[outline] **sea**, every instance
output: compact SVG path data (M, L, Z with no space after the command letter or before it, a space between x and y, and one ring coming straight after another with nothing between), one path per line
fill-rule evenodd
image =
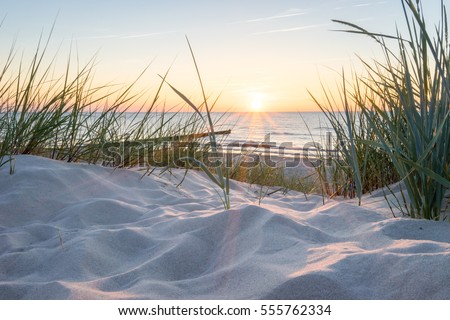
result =
M218 137L220 141L229 143L233 142L250 144L253 143L261 143L270 144L274 146L282 146L294 148L300 148L309 147L312 143L326 147L327 140L334 135L334 131L327 118L324 113L320 112L212 112L211 115L214 125L214 131L221 131L231 130L231 133L223 137ZM192 119L193 112L165 112L164 119L168 126L183 126ZM141 120L144 114L127 113L124 118L123 129L132 122ZM158 127L161 122L161 114L155 114L153 126ZM203 115L206 122L206 114Z
M283 158L294 158L317 155L317 150L333 152L335 142L334 131L325 115L321 112L229 112L225 113L217 112L211 112L215 132L232 131L228 134L216 136L219 146L225 153L240 154L253 153L268 154ZM182 127L192 119L194 113L181 112L177 113L168 113L164 114L165 119L172 119L168 122L168 126ZM127 119L131 119L133 114L128 114ZM157 116L155 121L160 121ZM204 132L208 131L205 126ZM134 119L139 120L140 116ZM206 113L204 117L206 122Z
M277 159L315 158L319 154L318 150L327 152L332 157L335 149L335 138L334 131L327 118L322 112L287 112L283 113L265 112L233 112L225 113L213 112L212 117L215 131L222 131L231 130L230 134L217 136L219 147L226 153L235 155L250 154L270 155ZM181 113L174 117L182 122L182 118L189 117L189 114Z
M328 139L333 136L334 131L325 115L321 112L290 112L280 113L250 112L248 113L213 113L213 118L218 119L216 127L220 130L230 129L231 133L227 136L225 141L230 142L236 141L238 142L270 144L277 147L282 146L298 149L309 148L313 143L325 149L327 147Z

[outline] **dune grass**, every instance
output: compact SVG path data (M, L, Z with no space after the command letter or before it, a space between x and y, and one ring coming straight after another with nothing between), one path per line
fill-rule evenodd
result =
M324 113L334 129L336 139L334 146L338 153L338 157L329 157L325 154L319 153L318 158L322 159L316 169L322 181L324 192L331 197L337 196L356 197L361 205L362 195L393 183L398 182L400 178L391 160L381 149L372 147L364 142L371 141L377 138L375 133L365 113L361 112L361 108L368 104L367 92L363 92L363 86L360 79L355 75L351 81L343 75L342 84L339 88L340 95L336 97L323 85L324 90L325 102L321 102L312 95L316 103ZM385 127L383 120L375 115L372 119L372 123L381 128ZM344 110L340 110L342 105Z
M56 75L55 57L49 60L48 48L52 32L45 38L41 36L30 62L18 57L14 43L0 68L0 166L10 164L10 173L14 172L14 156L20 154L32 154L70 162L80 161L90 163L108 165L114 167L149 166L153 165L164 166L173 165L179 158L196 151L199 147L195 142L195 134L206 131L205 127L196 114L182 115L176 112L156 111L157 107L161 108L159 100L166 75L162 79L153 97L145 102L140 102L147 93L143 92L136 92L136 84L147 71L149 66L142 71L131 84L120 86L110 84L94 85L95 61L94 57L84 65L79 65L78 58L69 53L65 70ZM189 137L189 148L174 149L175 145L174 140L181 136ZM163 161L155 161L160 154Z
M253 165L249 166L245 156L241 156L237 156L230 170L230 179L247 183L251 186L255 186L257 188L256 193L259 205L261 204L264 198L273 194L278 193L286 194L290 191L302 192L307 200L309 194L317 191L317 186L315 177L316 173L306 174L302 177L293 176L286 174L285 169L281 163L279 166L270 166L265 163L265 161L258 161Z
M190 156L180 159L182 160L186 160L193 163L206 173L209 179L217 186L221 189L222 193L220 196L225 209L230 209L230 201L229 170L227 166L223 167L224 161L223 155L219 153L218 143L212 118L211 112L218 99L216 99L211 107L209 107L207 98L198 66L192 47L187 37L186 40L187 41L198 78L203 98L203 104L198 108L189 98L167 82L171 89L185 102L192 108L206 126L208 131L209 143L211 153L207 158L209 159L200 159L194 156ZM201 106L204 106L206 113L206 119L201 110ZM211 170L210 165L211 163L214 170ZM212 161L209 161L211 157ZM216 175L213 174L214 171Z
M436 220L449 218L442 215L446 192L450 187L450 115L449 101L450 93L448 78L450 68L447 17L444 5L441 2L441 22L433 29L427 27L420 1L402 0L404 17L407 24L407 37L402 36L399 31L394 35L375 34L349 22L334 21L349 28L343 31L371 37L379 44L384 54L384 61L362 61L368 74L364 76L355 75L351 80L342 73L343 83L340 89L340 101L336 101L325 92L325 102L315 101L325 113L336 131L342 157L350 180L355 183L357 195L360 201L363 193L398 180L405 186L409 199L409 204L406 210L411 217Z

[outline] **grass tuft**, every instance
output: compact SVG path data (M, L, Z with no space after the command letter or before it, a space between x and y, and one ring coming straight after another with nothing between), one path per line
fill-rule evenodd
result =
M83 162L106 165L114 167L144 167L173 165L182 157L202 150L196 142L198 134L207 130L197 115L187 114L183 115L176 112L157 112L156 109L161 107L159 100L168 70L150 101L141 102L145 98L146 92L136 92L135 86L151 66L146 66L133 82L123 87L111 84L94 85L95 57L83 65L78 64L79 58L70 53L65 67L61 74L56 74L55 57L48 62L48 47L51 37L51 33L45 39L42 34L30 61L18 57L13 43L0 69L0 166L9 165L12 174L15 167L14 156L20 154L31 154L69 162ZM188 147L179 148L181 143L187 143ZM185 141L179 141L181 137L190 137ZM157 156L161 156L161 161L157 161Z
M315 101L327 116L336 131L347 175L356 185L357 194L360 201L362 193L369 192L381 184L386 185L399 180L404 184L410 200L407 212L411 217L437 220L445 218L441 215L445 202L445 195L450 186L450 89L448 84L450 61L446 9L441 2L441 22L435 27L433 36L425 21L420 1L402 0L403 11L408 33L404 38L398 30L396 35L375 34L349 22L334 21L351 29L345 31L370 37L379 44L384 54L384 60L372 62L362 60L367 72L367 76L354 76L353 83L342 73L343 84L340 88L341 101L335 102L325 90L325 103ZM387 45L393 41L395 46Z

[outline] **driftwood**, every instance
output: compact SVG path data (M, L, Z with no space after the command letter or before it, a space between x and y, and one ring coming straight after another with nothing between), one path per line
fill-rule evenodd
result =
M174 136L172 137L167 137L168 141L176 141L185 140L189 141L192 140L209 136L209 133L205 132L207 133L201 133L185 135ZM231 133L231 130L225 130L223 131L215 131L214 134L217 135L226 135Z

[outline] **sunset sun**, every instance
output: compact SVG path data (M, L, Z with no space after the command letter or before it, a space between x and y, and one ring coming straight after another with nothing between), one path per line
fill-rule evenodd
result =
M251 111L256 112L262 111L263 107L262 98L261 94L255 94L252 96L251 103Z

